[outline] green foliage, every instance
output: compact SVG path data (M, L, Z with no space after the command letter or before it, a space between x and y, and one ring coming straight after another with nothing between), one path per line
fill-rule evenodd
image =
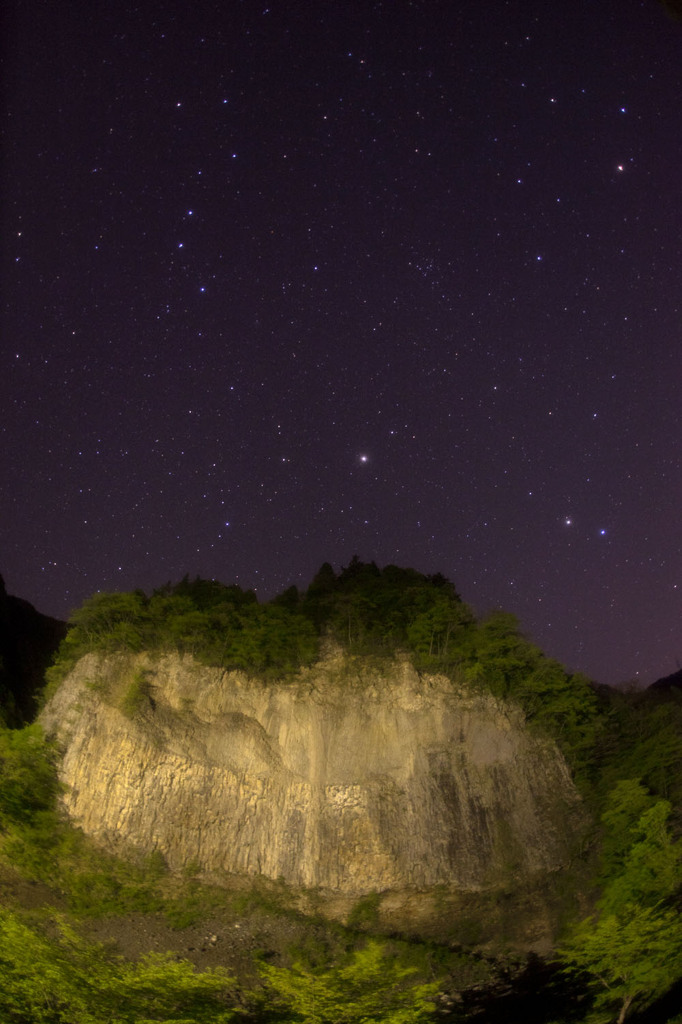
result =
M381 893L370 893L360 898L349 913L347 920L348 927L362 929L374 927L378 923L379 917L379 912L382 900Z
M489 689L498 697L512 700L521 706L529 723L538 726L557 740L576 773L581 774L588 769L600 724L598 703L593 689L588 680L581 675L567 673L559 663L545 656L541 650L526 639L521 633L515 616L504 612L495 612L469 633L467 648L463 653L462 667L465 677L473 684Z
M473 636L466 660L466 677L475 682L484 679L486 685L497 696L504 698L515 695L525 678L533 672L542 656L540 651L525 639L520 632L518 621L514 615L504 612L496 612L480 623Z
M415 966L406 966L379 941L371 941L362 949L351 953L340 966L310 969L297 962L290 969L265 964L260 967L261 974L276 1004L282 1008L285 1020L293 1020L308 1024L415 1024L431 1020L435 1009L434 998L438 989L438 982L414 983Z
M417 665L425 668L447 666L457 661L473 630L474 619L470 609L462 602L454 599L452 595L439 589L432 593L423 595L420 604L428 605L417 612L406 628L406 638L408 649L414 654Z
M633 1008L646 1006L667 991L682 972L682 917L675 910L663 907L645 907L636 905L629 908L627 915L602 914L596 922L591 919L583 922L573 933L569 942L560 950L567 972L580 975L587 974L592 977L597 991L594 1007L608 1012L601 1020L612 1020L616 1011L619 1024Z
M121 711L128 719L134 719L148 703L149 699L149 682L146 674L142 669L134 673L133 678L128 685L121 699Z
M318 638L310 620L298 612L291 601L259 605L254 595L235 586L226 586L216 581L186 578L174 587L169 584L147 597L141 592L97 594L71 615L69 630L47 675L47 693L48 697L82 655L93 651L102 653L170 650L192 655L206 664L227 669L241 669L268 677L286 675L315 660L318 653ZM144 701L144 687L141 681L135 691L130 690L128 714L134 714Z
M55 763L55 750L53 745L46 743L40 726L36 724L12 731L0 726L0 832L14 825L29 825L38 815L52 812L58 785Z
M256 595L251 591L244 591L237 585L226 585L216 580L207 580L197 577L192 581L186 575L181 582L175 585L169 583L154 592L154 597L161 598L165 596L187 601L192 607L204 612L226 604L238 608L244 608L257 604Z
M603 711L606 727L601 735L602 743L598 751L600 781L608 792L621 778L639 778L652 793L670 800L674 804L682 804L682 694L674 691L669 694L661 694L651 691L632 693L609 691Z
M232 979L221 969L199 973L187 961L178 961L169 954L149 954L135 964L108 955L104 947L86 944L63 918L55 917L56 938L29 926L16 915L0 908L0 971L3 981L0 987L0 1018L7 1024L127 1024L187 1024L201 1020L224 1024L234 1019L235 1014L229 1007L228 995Z
M76 627L88 649L106 652L125 649L138 651L142 649L147 619L147 601L144 594L139 591L131 593L100 593L95 595L71 615L70 624Z
M475 622L471 611L462 603L451 584L442 576L425 576L413 570L389 566L381 570L356 558L337 576L331 567L324 565L302 597L294 587L265 605L259 605L253 594L214 581L185 579L175 586L168 584L146 597L142 592L97 594L71 615L69 631L47 676L50 693L84 653L150 650L172 650L191 654L205 663L229 669L241 669L267 677L290 674L318 658L319 633L332 636L352 653L392 654L398 649L411 651L421 667L443 669L458 662L462 638Z
M0 726L0 852L17 868L34 878L53 870L55 842L63 827L56 809L56 798L59 788L56 766L56 752L53 744L46 742L39 725L36 724L12 731Z
M327 562L323 565L303 597L300 607L321 632L331 636L353 654L392 654L397 650L407 650L414 654L421 667L445 668L456 659L457 640L474 621L471 611L462 603L453 586L442 575L426 576L414 570L390 565L381 570L373 563L364 563L355 557L338 576Z
M654 799L638 779L623 779L618 781L608 796L601 818L603 832L601 846L601 880L606 882L622 873L630 850L635 839L639 821L644 812L653 805Z
M239 667L267 676L274 676L295 672L301 665L313 663L318 653L318 641L311 623L301 615L290 611L283 605L270 604L257 608L249 621L249 629L244 630L233 656Z
M653 800L639 782L622 779L611 794L602 817L604 830L602 875L603 890L596 918L591 917L575 927L560 952L567 973L591 975L597 992L596 1009L617 1009L620 1023L632 1008L645 1006L667 991L682 974L682 918L670 901L682 882L682 843L673 841L667 823L672 809L666 800Z
M607 830L603 848L611 860L601 874L605 885L600 907L607 912L628 914L628 908L636 904L653 907L674 894L682 882L682 842L673 841L668 826L672 806L665 800L650 800L644 804L645 791L637 783L627 782L617 787L602 817L602 821Z

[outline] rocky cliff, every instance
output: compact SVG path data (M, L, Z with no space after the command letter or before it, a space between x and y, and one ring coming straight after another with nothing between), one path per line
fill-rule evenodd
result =
M287 682L268 683L198 665L190 657L88 656L82 659L44 710L42 722L61 742L65 808L76 823L109 849L159 850L173 870L196 864L205 872L261 876L355 900L370 892L432 892L456 894L523 890L567 864L573 827L580 817L579 800L564 761L553 743L528 731L519 712L483 693L457 688L445 678L419 675L407 660L376 662L333 656Z

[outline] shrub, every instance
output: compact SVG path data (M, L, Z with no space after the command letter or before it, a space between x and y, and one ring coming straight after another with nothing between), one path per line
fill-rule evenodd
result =
M126 689L121 699L120 708L121 712L128 718L132 720L148 705L150 689L147 675L144 670L138 670Z

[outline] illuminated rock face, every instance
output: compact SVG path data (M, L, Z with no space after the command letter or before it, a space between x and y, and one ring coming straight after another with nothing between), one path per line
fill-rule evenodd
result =
M456 687L442 677L419 676L408 661L365 662L359 659L329 658L287 682L265 684L238 673L222 673L177 656L83 658L44 711L41 721L63 743L64 806L76 824L110 849L160 850L172 870L195 864L204 871L260 875L355 898L373 891L442 888L464 892L493 890L513 878L517 884L561 868L567 861L571 819L579 815L579 800L562 757L553 744L528 732L519 712L487 695ZM131 711L131 682L143 674L148 695Z

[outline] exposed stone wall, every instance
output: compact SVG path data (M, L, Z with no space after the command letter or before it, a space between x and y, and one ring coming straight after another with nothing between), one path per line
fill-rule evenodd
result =
M238 673L225 674L176 656L99 658L90 654L79 663L41 715L45 728L58 734L64 746L62 769L65 807L75 822L109 848L133 844L145 851L160 850L173 870L195 862L205 871L259 875L355 897L373 891L446 887L464 892L488 889L561 868L567 861L571 817L577 816L579 801L566 766L555 745L528 732L519 712L487 695L456 688L445 678L418 676L407 660L381 663L332 657L288 682L265 684ZM131 719L121 711L130 682L144 670L150 694Z

